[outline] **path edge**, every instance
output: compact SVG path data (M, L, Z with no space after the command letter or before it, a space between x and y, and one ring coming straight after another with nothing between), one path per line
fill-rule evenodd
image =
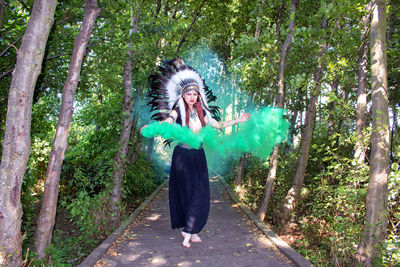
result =
M130 224L134 220L138 217L138 216L151 202L158 194L162 188L166 186L168 179L166 179L163 183L159 185L147 199L141 203L141 204L128 218L124 220L118 228L110 235L86 257L84 261L79 264L78 267L90 267L94 266L99 259L105 254L111 246L118 238L123 232Z
M307 260L307 259L292 248L276 234L263 222L254 214L248 206L240 201L237 196L232 190L228 183L227 183L223 177L217 176L218 180L224 187L232 199L247 216L257 227L260 230L274 243L276 247L298 267L304 267L313 266L311 262Z

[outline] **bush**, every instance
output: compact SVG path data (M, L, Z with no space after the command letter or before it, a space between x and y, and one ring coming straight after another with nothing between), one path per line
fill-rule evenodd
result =
M389 190L388 199L389 220L387 237L384 246L385 247L383 261L384 265L390 265L396 263L400 265L400 206L400 170L399 163L393 163L391 167L392 170L389 176L388 183Z
M148 196L152 192L153 192L157 185L161 183L163 177L156 176L152 162L146 161L144 153L140 153L134 165L132 166L127 166L125 169L125 176L123 186L123 192L124 198L133 197L137 198L141 200Z
M66 207L70 213L70 217L74 224L79 228L83 242L87 245L91 245L96 244L97 240L100 240L106 237L112 230L111 225L108 223L110 218L109 217L111 213L110 200L110 193L107 191L103 191L98 194L91 196L85 191L80 191L76 198L72 199L71 203L66 206Z

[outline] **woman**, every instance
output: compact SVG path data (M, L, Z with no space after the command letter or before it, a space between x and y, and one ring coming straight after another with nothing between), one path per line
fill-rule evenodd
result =
M210 193L208 171L206 159L203 148L193 149L186 144L180 143L174 148L170 172L169 187L169 198L171 225L173 229L179 228L183 228L182 235L184 239L182 245L188 249L190 246L190 241L195 242L201 242L201 238L197 235L203 228L207 222L210 205ZM161 121L170 123L177 123L183 126L188 126L190 130L196 133L208 124L215 128L225 128L241 122L247 121L251 115L246 113L234 120L218 122L212 117L205 96L210 97L210 93L204 83L200 76L196 71L189 67L180 59L175 59L168 62L164 62L164 66L160 67L160 74L153 75L150 80L152 89L148 95L154 99L149 103L154 107L166 106L160 103L160 99L164 99L168 100L169 113L158 113L153 116L157 119L162 118Z

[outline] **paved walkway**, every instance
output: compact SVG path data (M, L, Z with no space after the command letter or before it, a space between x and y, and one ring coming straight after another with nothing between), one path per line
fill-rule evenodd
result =
M204 266L275 266L295 266L284 256L275 247L248 219L232 202L228 194L224 192L222 184L216 180L211 180L211 207L209 219L207 225L199 235L204 241L200 243L191 243L191 248L184 248L181 244L182 240L179 230L172 230L170 226L168 202L168 188L163 188L147 209L134 221L130 224L102 258L95 263L95 267L106 266L191 266L199 267Z

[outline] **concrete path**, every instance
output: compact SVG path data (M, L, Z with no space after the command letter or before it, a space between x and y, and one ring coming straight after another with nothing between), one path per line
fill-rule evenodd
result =
M207 225L199 235L204 241L200 243L191 243L191 248L184 248L181 244L182 240L180 230L172 230L170 224L168 202L168 188L164 187L144 212L129 225L103 256L94 266L98 267L103 266L191 266L199 267L204 266L282 266L295 266L292 262L277 250L275 246L253 224L232 202L229 196L223 189L223 185L216 180L211 180L211 207L209 219Z

